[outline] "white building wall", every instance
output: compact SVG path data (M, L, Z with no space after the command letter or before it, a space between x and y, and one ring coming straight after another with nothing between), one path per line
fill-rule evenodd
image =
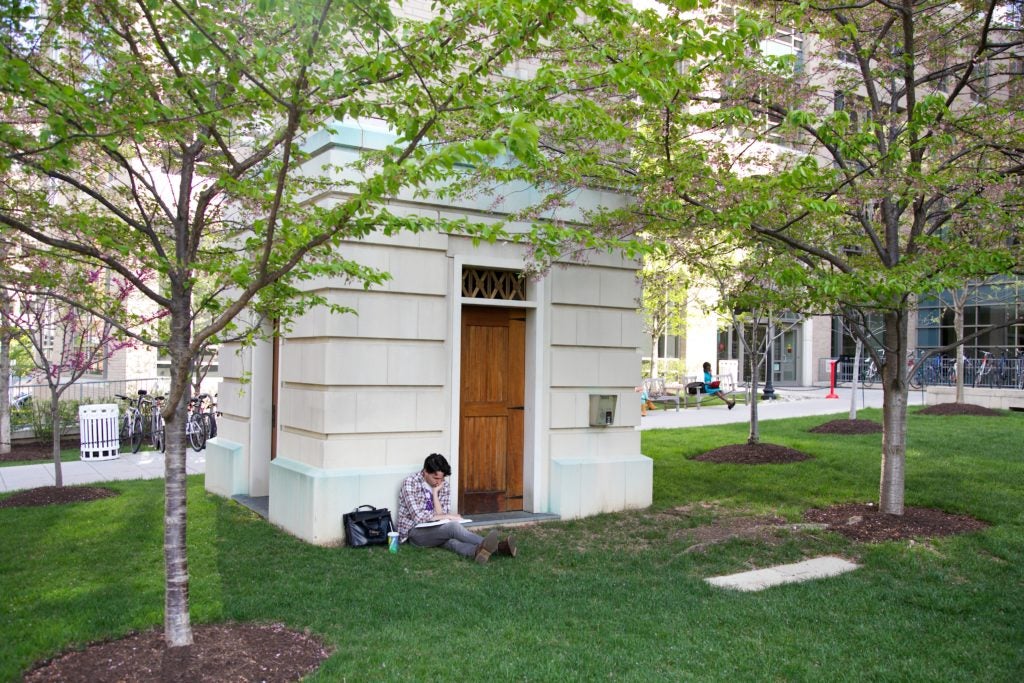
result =
M554 268L550 276L550 412L547 444L550 455L550 510L567 518L648 505L651 501L652 469L650 460L640 455L640 401L634 389L640 375L641 350L645 340L637 307L641 291L632 266L627 262L608 259L601 263ZM590 402L593 395L616 395L616 412L611 426L590 426Z
M705 287L694 287L688 298L686 316L686 326L683 375L687 377L702 377L702 366L704 362L711 362L713 372L717 372L718 364L717 340L721 317L717 314L710 312L719 299L719 295L715 290Z

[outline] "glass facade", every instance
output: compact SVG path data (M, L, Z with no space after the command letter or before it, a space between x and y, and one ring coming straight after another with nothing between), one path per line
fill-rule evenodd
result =
M1010 321L1024 314L1024 280L1001 279L966 287L958 291L945 292L939 295L920 299L919 308L917 345L919 350L929 350L955 343L954 321L956 305L962 305L964 314L964 336L967 337L993 325L1004 325L997 329L987 331L965 343L964 354L971 359L976 359L987 353L1000 357L1013 357L1019 352L1024 351L1024 324L1005 325Z
M849 332L844 324L843 319L837 316L832 317L832 332L831 357L843 359L847 358L851 359L855 357L856 347L856 340ZM868 336L874 340L872 347L878 349L885 345L884 322L880 314L867 314Z

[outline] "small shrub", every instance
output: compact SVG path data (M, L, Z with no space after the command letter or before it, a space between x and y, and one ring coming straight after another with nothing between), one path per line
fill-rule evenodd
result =
M41 443L50 443L53 438L53 426L50 412L52 403L50 400L31 401L28 408L30 423L36 440ZM63 438L77 423L78 407L84 402L76 400L65 400L58 403L60 436Z
M12 408L10 413L11 425L11 430L16 431L29 428L33 426L33 410L31 401L23 402L18 408Z

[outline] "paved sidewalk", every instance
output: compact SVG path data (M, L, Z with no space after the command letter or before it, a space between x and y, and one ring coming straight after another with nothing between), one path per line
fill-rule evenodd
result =
M141 451L137 454L123 453L115 459L101 461L70 461L62 463L62 477L64 485L70 485L120 480L161 478L164 474L164 455L156 451ZM17 466L0 467L0 492L5 492L51 485L55 484L54 465L49 463ZM197 453L188 448L186 458L186 469L188 474L205 473L205 451Z
M68 485L118 480L160 478L164 473L164 459L161 453L153 451L143 451L137 454L123 453L115 460L86 462L76 461L62 463L63 482ZM850 389L837 388L838 399L827 399L828 388L786 388L777 390L777 400L759 402L759 419L768 420L810 415L842 414L847 416L850 406ZM741 402L731 411L722 402L708 403L700 407L648 411L648 415L641 418L640 429L677 428L743 422L749 421L749 407ZM55 481L52 463L20 466L0 467L0 492L53 485ZM882 391L876 388L857 391L857 407L881 407ZM189 474L205 473L205 452L197 453L188 449L186 467ZM916 405L923 403L923 394L919 391L910 393L909 404Z
M842 418L848 417L850 406L850 388L837 388L838 399L828 399L829 388L785 388L776 390L777 399L770 401L760 401L758 405L758 420L769 420L814 415L841 414ZM747 404L740 402L730 411L723 401L706 399L701 407L680 408L677 413L674 408L651 410L641 420L640 429L675 428L749 422L750 408ZM881 408L882 404L882 391L878 388L860 390L856 392L856 406L858 410L865 407ZM909 405L923 405L923 391L911 391L908 397Z

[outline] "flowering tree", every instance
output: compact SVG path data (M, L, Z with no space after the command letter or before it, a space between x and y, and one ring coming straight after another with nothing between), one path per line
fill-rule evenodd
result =
M52 426L52 450L56 486L62 486L61 447L62 426L59 404L64 392L84 375L97 369L117 351L133 346L134 342L121 336L113 323L40 292L43 279L50 281L52 287L65 287L77 297L82 297L87 289L107 290L107 283L101 281L101 269L84 272L70 263L57 264L43 260L30 263L23 274L30 284L18 284L18 274L8 273L3 283L3 295L10 305L0 308L4 327L18 332L14 342L28 347L28 354L37 370L37 378L48 386L50 393L50 422ZM105 291L101 292L102 297L122 304L132 289L124 280L111 282L113 298L109 299Z

